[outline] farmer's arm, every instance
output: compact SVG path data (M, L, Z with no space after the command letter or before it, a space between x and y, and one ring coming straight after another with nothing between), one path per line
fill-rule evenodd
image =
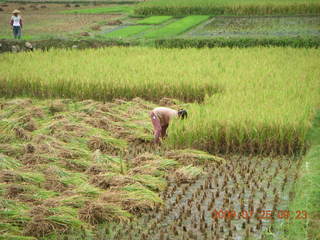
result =
M13 19L12 17L9 24L12 26L13 26Z
M23 22L21 17L20 19L20 26L22 29L23 26Z

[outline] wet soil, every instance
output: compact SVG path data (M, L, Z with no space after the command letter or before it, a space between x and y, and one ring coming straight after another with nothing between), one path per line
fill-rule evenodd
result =
M171 180L162 196L165 200L165 204L149 214L141 216L138 220L120 227L115 227L111 232L115 233L111 239L245 239L249 237L256 239L264 239L264 233L271 230L277 235L277 227L287 219L286 213L289 200L293 193L289 191L297 176L297 169L298 161L284 158L256 158L232 157L225 163L215 163L205 166L205 174L192 183L179 184Z

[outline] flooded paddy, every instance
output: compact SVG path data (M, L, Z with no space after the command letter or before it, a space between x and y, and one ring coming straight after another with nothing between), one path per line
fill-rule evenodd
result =
M164 206L156 208L154 212L141 216L139 220L123 226L115 226L110 232L113 239L245 239L249 237L260 240L268 230L276 231L276 227L288 219L288 203L293 194L290 190L293 183L298 176L297 170L298 164L297 160L285 158L286 157L272 158L242 157L230 157L225 163L214 163L204 166L204 174L193 181L187 181L177 182L175 178L169 179L169 185L162 195L165 201Z

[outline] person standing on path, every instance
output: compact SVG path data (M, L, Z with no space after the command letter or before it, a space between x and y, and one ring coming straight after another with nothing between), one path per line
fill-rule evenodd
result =
M155 142L155 143L159 143L160 142L160 138L164 138L166 136L166 132L169 125L169 123L172 119L177 117L182 119L186 118L188 114L186 110L182 109L178 111L170 108L164 107L157 107L150 112L150 115L154 130Z
M13 34L14 38L16 39L20 39L21 37L22 22L22 19L20 15L20 11L16 9L17 10L12 11L13 15L11 18L10 25L12 26Z

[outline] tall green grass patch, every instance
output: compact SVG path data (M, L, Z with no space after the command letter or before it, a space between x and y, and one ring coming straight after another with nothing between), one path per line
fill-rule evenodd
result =
M137 21L138 24L147 24L145 25L153 24L158 25L156 24L161 24L173 18L171 17L173 16L153 16Z
M106 34L106 37L111 38L123 38L130 37L145 31L149 29L151 27L149 26L144 26L138 25L136 26L129 26L116 30L115 30L111 32Z
M135 13L141 15L170 15L174 16L197 15L203 14L206 15L278 15L309 14L320 14L320 3L316 0L264 0L260 1L252 0L183 0L155 0L153 1L144 2L135 7Z
M293 217L288 222L286 226L287 235L288 239L300 240L305 239L319 239L320 235L319 233L320 213L320 190L319 186L320 182L320 160L319 162L320 154L320 111L318 113L312 129L309 133L308 138L312 145L309 151L303 160L299 178L295 185L294 192L295 190L295 197L290 206L290 212L295 213L296 217L299 213L299 216L304 217L306 212L307 218L298 219Z
M144 37L149 38L165 38L175 36L180 34L205 21L210 17L208 16L200 16L194 15L196 16L189 16L181 19L177 21L163 27L152 32L145 34Z

